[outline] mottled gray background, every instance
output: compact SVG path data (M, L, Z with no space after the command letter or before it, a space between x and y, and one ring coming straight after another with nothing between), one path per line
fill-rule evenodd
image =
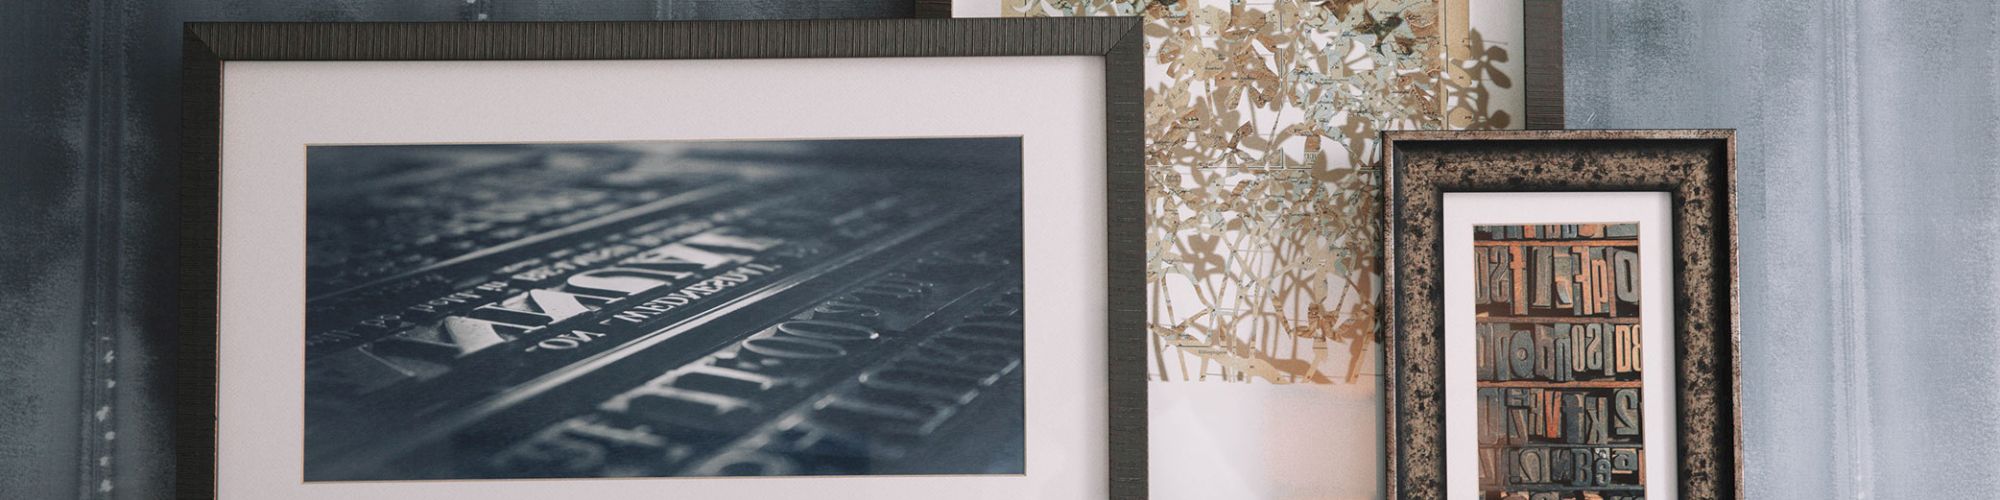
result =
M2000 498L2000 298L2000 184L2000 9L1990 0L1899 2L1884 0L1570 0L1564 16L1569 128L1738 128L1744 452L1747 498Z
M1745 465L1748 498L1991 498L2000 486L2000 290L2000 181L2000 8L1985 0L1906 2L1850 0L1571 0L1564 19L1570 128L1718 127L1739 129ZM892 0L619 0L572 3L554 0L0 0L0 498L164 498L171 482L168 402L173 318L173 174L177 112L179 22L191 20L536 20L895 16L909 13L909 2Z

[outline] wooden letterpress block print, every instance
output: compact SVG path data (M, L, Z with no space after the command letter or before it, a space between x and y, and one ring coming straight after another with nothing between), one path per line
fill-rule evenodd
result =
M1546 308L1551 307L1554 284L1553 267L1553 249L1546 247L1532 247L1534 267L1531 274L1534 285L1531 304L1538 308Z

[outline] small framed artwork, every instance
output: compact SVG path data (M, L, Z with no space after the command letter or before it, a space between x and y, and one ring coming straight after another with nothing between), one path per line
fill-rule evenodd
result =
M1137 498L1143 487L1145 427L1139 22L1131 18L1075 19L432 24L196 23L186 28L183 309L177 403L178 497L231 499L796 498L1038 498Z
M1634 131L1385 132L1386 301L1388 497L1513 500L1632 500L1740 498L1733 131Z

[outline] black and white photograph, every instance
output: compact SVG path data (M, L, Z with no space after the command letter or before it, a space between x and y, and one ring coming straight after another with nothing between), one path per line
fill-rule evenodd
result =
M304 334L304 478L306 482L531 478L1025 474L1022 146L1019 137L594 143L311 145L306 148L306 330Z

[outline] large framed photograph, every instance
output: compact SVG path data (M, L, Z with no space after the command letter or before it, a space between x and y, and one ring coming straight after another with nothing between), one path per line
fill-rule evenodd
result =
M1389 470L1387 486L1390 498L1515 499L1740 499L1734 195L1732 131L1386 132L1387 324Z
M1131 18L1086 19L447 24L190 24L187 31L183 320L178 388L178 495L183 498L937 498L1135 498L1143 495L1145 408L1142 350L1139 24Z

